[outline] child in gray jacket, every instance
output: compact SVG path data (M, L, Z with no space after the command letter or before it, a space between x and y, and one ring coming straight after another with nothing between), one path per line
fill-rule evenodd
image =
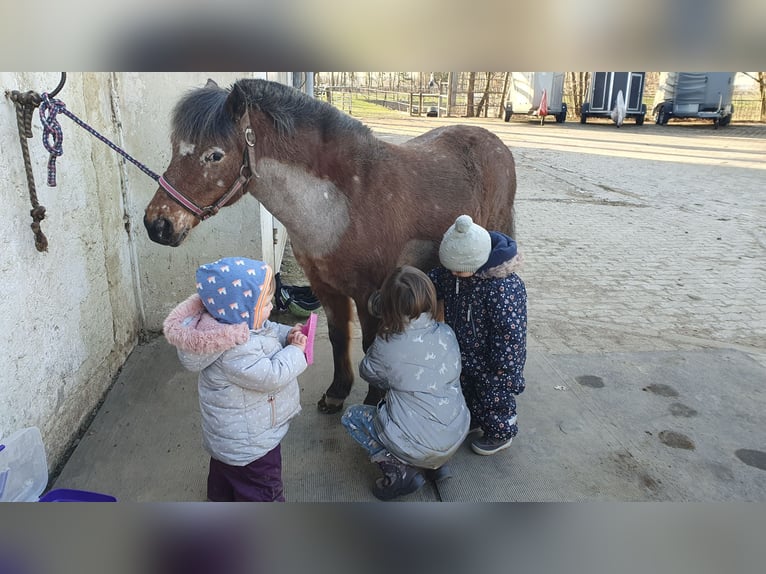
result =
M380 466L383 476L376 481L373 492L378 499L387 500L416 491L426 482L421 469L441 469L460 446L469 431L470 415L461 391L459 379L461 370L460 350L454 333L450 327L436 321L436 294L432 282L422 271L410 266L396 268L386 279L379 292L370 299L371 312L381 318L378 334L359 366L360 376L369 383L386 390L386 396L377 406L355 405L348 408L341 420L350 435L366 449L372 461Z
M263 262L240 257L229 257L199 267L196 274L197 292L173 310L164 322L164 333L167 340L177 348L182 365L189 370L199 372L198 386L204 447L211 456L207 488L208 499L212 501L284 501L280 444L288 429L290 420L300 412L298 376L308 367L304 353L306 338L299 324L292 327L268 321L272 306L275 284L271 267Z

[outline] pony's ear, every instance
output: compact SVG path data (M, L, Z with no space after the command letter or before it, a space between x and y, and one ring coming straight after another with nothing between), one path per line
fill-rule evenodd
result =
M205 88L217 88L219 87L217 83L212 79L209 78L206 83Z
M226 109L229 115L235 120L239 120L246 111L246 95L238 83L234 83L226 102Z

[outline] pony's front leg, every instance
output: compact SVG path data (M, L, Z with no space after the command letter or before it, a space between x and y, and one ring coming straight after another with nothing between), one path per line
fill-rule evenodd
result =
M350 393L354 378L350 357L351 298L338 294L317 293L322 303L328 322L328 333L333 353L334 374L332 382L318 403L318 410L323 413L330 414L339 412L343 407L344 400Z
M363 349L365 354L375 339L380 321L371 315L368 311L367 303L357 302L358 315L362 332L362 337ZM385 391L374 385L369 384L368 387L368 392L364 400L364 404L376 406L385 395Z

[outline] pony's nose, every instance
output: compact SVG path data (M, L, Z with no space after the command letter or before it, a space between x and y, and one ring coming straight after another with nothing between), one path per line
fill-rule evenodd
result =
M173 223L169 220L163 217L157 218L151 221L144 217L144 224L151 240L160 244L167 245L171 245L174 241L174 230Z

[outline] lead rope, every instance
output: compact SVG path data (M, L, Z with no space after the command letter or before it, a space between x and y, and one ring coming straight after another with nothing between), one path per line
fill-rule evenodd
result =
M48 184L51 188L56 186L56 168L55 164L56 158L63 154L63 133L56 117L57 113L62 113L88 132L135 165L155 181L159 181L159 175L131 156L67 109L65 104L60 100L51 98L47 93L42 93L39 113L41 122L43 126L43 144L50 155L48 165ZM49 137L53 140L49 144Z
M56 118L57 113L62 113L88 132L135 165L155 181L159 181L159 175L134 158L68 110L63 102L54 98L46 92L40 95L33 91L22 92L12 91L5 94L15 104L19 136L27 181L30 200L32 207L30 213L33 220L31 227L35 236L35 247L40 252L46 252L48 248L48 240L41 228L40 222L45 218L46 208L39 204L27 139L33 138L31 122L34 110L39 106L39 115L43 130L43 144L49 155L47 170L47 183L49 187L56 187L56 159L63 154L63 132ZM60 84L53 92L54 95L63 85L65 75Z
M41 228L40 222L45 218L46 208L39 204L27 140L33 138L31 123L34 110L40 103L40 97L36 92L30 91L23 93L14 90L6 95L15 103L19 136L27 181L30 200L32 207L30 211L33 221L30 226L35 236L35 247L40 252L46 252L48 248L48 240Z

